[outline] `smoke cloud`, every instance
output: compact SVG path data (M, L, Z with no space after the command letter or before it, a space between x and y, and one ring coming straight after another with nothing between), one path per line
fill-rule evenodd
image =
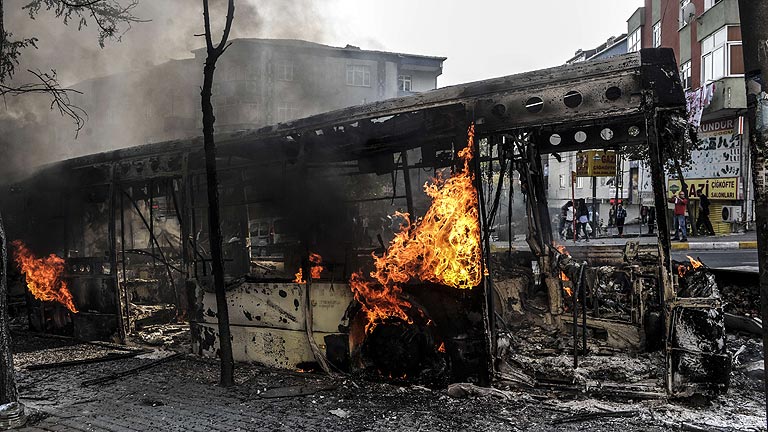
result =
M169 60L193 57L191 50L204 47L203 28L202 2L190 0L141 0L133 14L146 22L135 23L122 35L120 41L108 41L103 49L98 44L98 32L93 22L79 31L76 22L66 25L50 11L43 11L32 20L23 8L28 0L4 0L6 29L14 34L14 38L35 37L39 39L38 48L24 50L14 83L31 82L34 78L25 70L55 71L62 85L68 87L92 78L121 73L136 73ZM50 113L50 100L43 96L8 97L0 107L0 151L6 156L0 167L0 182L4 183L25 174L30 168L70 157L102 151L124 146L106 140L96 148L86 147L75 136L75 127L67 118L59 119ZM230 38L293 38L325 43L334 37L333 27L327 24L316 1L308 0L236 0L235 18ZM211 0L211 14L214 42L220 39L226 13L226 0ZM103 103L117 103L127 94L142 94L155 89L142 87L142 82L134 80L130 89L115 89L114 96ZM117 121L107 135L125 138L123 142L130 140L132 131L121 129ZM95 126L86 122L86 128Z

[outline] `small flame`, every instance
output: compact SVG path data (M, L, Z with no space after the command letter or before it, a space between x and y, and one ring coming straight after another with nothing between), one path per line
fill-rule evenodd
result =
M303 284L307 282L303 279L303 269L301 268L299 268L297 273L295 273L295 278L293 281L294 283Z
M686 264L682 264L678 265L678 273L679 277L683 277L691 270L695 270L703 266L704 264L690 256L686 256L689 259L690 265Z
M464 166L445 180L440 175L431 183L425 184L424 191L432 200L431 206L421 219L412 223L408 214L395 213L405 221L382 257L373 256L375 270L369 274L371 279L365 278L360 270L350 277L350 286L357 301L362 305L362 309L367 315L366 333L370 333L379 322L389 317L396 317L408 323L414 322L408 315L412 305L402 297L402 285L412 280L427 281L459 289L470 289L479 284L482 279L479 217L478 212L478 195L474 185L474 177L470 169L470 162L474 156L474 125L469 125L467 146L457 154Z
M309 260L312 265L310 269L310 275L311 279L319 279L321 275L325 268L321 265L322 261L322 256L316 253L310 252L309 255ZM295 275L294 283L303 284L307 282L303 277L303 269L300 267Z
M572 297L573 293L572 289L569 287L563 287L564 292L565 292L568 297Z
M703 264L699 261L690 256L687 256L690 262L692 267L694 270L699 268L703 266Z
M16 240L11 243L15 248L15 261L25 276L27 286L34 297L42 301L55 301L65 306L73 313L79 312L74 304L72 295L65 282L60 278L64 270L64 260L52 253L48 257L38 258L29 250L23 242Z
M568 281L570 280L566 274L562 271L561 270L560 279L563 281Z
M559 253L568 256L570 256L570 253L569 253L564 245L560 245L553 241L552 244Z
M445 353L446 351L445 347L445 343L443 341L438 348L437 347L438 352Z

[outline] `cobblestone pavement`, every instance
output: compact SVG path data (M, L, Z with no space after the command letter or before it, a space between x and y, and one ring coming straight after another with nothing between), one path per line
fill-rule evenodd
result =
M572 397L560 400L553 394L508 393L509 399L487 397L451 398L442 390L431 390L416 386L396 386L348 378L332 378L320 375L277 370L251 365L237 365L236 386L227 390L217 385L218 366L216 362L185 355L136 374L100 385L82 386L80 382L148 363L169 353L159 352L138 358L34 371L27 371L24 366L35 363L65 360L72 351L79 357L103 354L104 348L87 345L68 345L65 341L44 339L29 335L16 335L16 359L21 399L33 413L25 431L249 431L258 430L281 431L512 431L518 430L661 431L688 419L695 423L695 412L682 415L675 412L680 409L659 400L629 405ZM629 417L596 419L555 425L557 420L578 413L623 410L634 411ZM737 430L728 427L713 430Z

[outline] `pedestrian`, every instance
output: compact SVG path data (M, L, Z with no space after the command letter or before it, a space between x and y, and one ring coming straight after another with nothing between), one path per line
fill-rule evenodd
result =
M571 201L567 201L560 209L559 221L558 228L558 232L562 241L566 235L566 222L568 219L569 208L573 205ZM572 223L572 216L571 221Z
M711 222L709 218L710 212L710 207L711 203L708 197L704 192L699 195L700 200L699 203L699 214L696 223L697 230L699 230L705 233L705 235L709 235L713 236L715 233ZM702 225L704 228L702 231Z
M616 212L615 216L616 220L616 225L618 229L618 233L619 237L623 237L624 227L625 221L627 214L626 209L623 208L623 204L619 202Z
M684 191L680 191L667 201L674 204L674 219L677 223L677 226L673 240L687 241L686 211L687 209L688 200Z
M584 236L587 242L589 239L589 232L587 227L589 224L589 210L584 199L580 199L578 202L578 206L577 213L578 221L577 234L583 230Z
M570 238L573 232L574 218L575 213L573 203L572 201L568 201L564 206L564 216L563 225L561 231L561 239L565 239Z
M612 206L609 211L609 217L608 226L611 227L615 225L615 221L616 207L614 206Z

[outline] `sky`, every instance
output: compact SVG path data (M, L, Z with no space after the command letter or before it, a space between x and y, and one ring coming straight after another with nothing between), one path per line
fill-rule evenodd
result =
M579 49L590 49L602 44L611 36L626 32L627 20L643 0L369 0L237 0L233 37L265 37L298 38L336 46L356 45L362 48L447 57L438 85L442 86L523 72L562 64ZM6 24L17 37L39 37L38 50L26 50L22 68L56 69L63 83L68 84L129 69L136 70L174 58L189 57L192 49L202 47L204 40L193 35L202 32L201 0L141 0L135 14L148 22L134 24L119 42L108 41L104 49L98 46L94 24L78 32L75 23L65 26L49 12L43 12L34 20L29 20L21 8L29 0L6 0ZM226 4L226 0L211 0L214 10L213 17L214 24L223 22L223 13L215 8Z
M334 34L329 35L329 42L334 45L352 44L364 48L449 57L444 66L444 73L437 83L442 86L523 72L562 64L578 50L594 48L607 40L610 36L626 33L628 19L635 10L643 5L643 0L475 0L471 1L445 0L326 0L327 5L321 9L327 21L334 24Z

